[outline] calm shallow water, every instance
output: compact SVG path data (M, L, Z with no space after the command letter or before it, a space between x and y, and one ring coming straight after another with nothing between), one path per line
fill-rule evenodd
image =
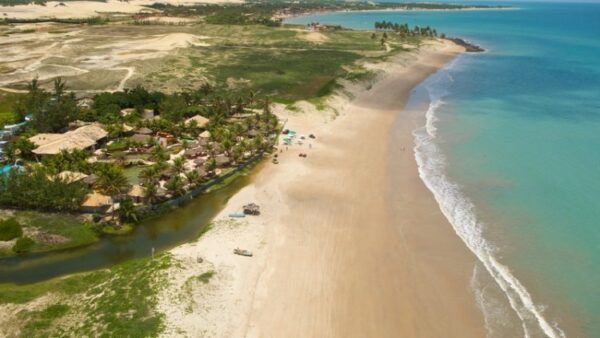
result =
M90 246L52 253L0 259L0 283L11 282L20 284L29 283L77 272L88 271L109 266L130 259L150 256L154 247L156 252L169 249L181 244L195 239L220 211L231 197L246 185L250 183L254 175L265 162L261 162L252 170L252 174L240 177L224 188L201 195L182 206L161 216L143 221L130 235L115 237L106 236L97 243Z
M416 132L417 157L421 165L421 173L458 233L482 262L478 275L487 270L504 289L504 296L513 302L511 311L521 316L523 330L534 336L540 334L560 336L563 329L567 334L600 337L600 166L600 4L546 3L513 2L519 10L447 12L381 12L329 13L291 19L290 23L306 23L316 21L369 30L375 21L387 21L432 26L450 35L463 37L487 48L487 53L462 56L421 86L429 95L428 128Z

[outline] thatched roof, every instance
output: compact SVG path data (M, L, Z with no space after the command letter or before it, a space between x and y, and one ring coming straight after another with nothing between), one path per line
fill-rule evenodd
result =
M144 134L136 134L132 136L129 138L133 141L144 144L151 142L153 138L152 137L152 136Z
M84 174L84 173L68 171L64 171L56 175L59 178L65 182L70 183L76 182L85 179L88 175Z
M77 120L70 122L68 125L69 129L75 129L84 126L92 124L93 123L89 122L78 120Z
M151 129L143 127L135 131L138 134L148 135L153 134L153 131Z
M67 132L63 134L51 134L53 133L38 134L28 139L38 147L32 152L39 155L46 155L57 154L62 150L86 149L96 144L97 141L106 137L108 133L103 128L96 124L84 126L72 131Z
M202 128L206 126L206 124L208 124L210 120L200 115L196 115L192 117L187 119L184 123L189 124L193 121L195 121L197 126L197 127Z
M219 155L215 157L216 164L219 166L221 166L229 164L231 162L229 157L228 157L225 155Z
M207 175L207 171L202 167L199 167L195 169L199 176L201 177L205 177Z
M82 207L91 207L91 208L108 206L112 204L112 200L111 197L102 194L94 191L93 193L87 195Z
M145 188L137 184L132 186L127 195L131 197L138 197L142 198L146 196L145 193Z

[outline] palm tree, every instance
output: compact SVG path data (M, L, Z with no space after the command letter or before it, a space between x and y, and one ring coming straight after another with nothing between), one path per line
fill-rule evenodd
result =
M183 187L184 185L181 177L179 176L174 176L165 184L165 188L171 192L176 196L181 195L183 192Z
M148 202L151 205L158 201L158 188L156 184L152 184L145 187L145 198Z
M120 206L118 212L119 217L121 221L126 221L137 222L139 218L139 214L132 200L128 198L122 201L121 200Z
M59 98L63 95L65 90L66 82L62 81L62 79L63 78L59 77L54 80L54 89L55 95L58 99Z
M179 175L185 171L185 163L186 161L184 157L179 157L173 160L173 169L177 175Z
M141 171L139 176L141 181L143 182L146 187L155 186L158 181L159 173L158 166L154 165Z
M200 180L200 176L198 172L199 171L193 170L186 172L185 175L189 185L192 186L194 186Z
M98 172L98 178L97 185L102 192L110 196L112 200L112 208L113 218L114 220L115 204L115 198L126 191L129 186L128 181L122 169L116 166L109 166Z
M156 144L152 150L151 153L151 158L156 161L164 161L168 160L169 156L165 149L159 144Z

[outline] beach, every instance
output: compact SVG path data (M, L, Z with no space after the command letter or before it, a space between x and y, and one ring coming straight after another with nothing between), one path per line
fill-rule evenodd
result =
M424 112L401 111L413 88L464 50L448 41L423 46L376 67L382 71L378 81L368 89L354 92L351 100L340 100L334 106L339 115L334 120L316 112L304 114L283 111L279 114L287 120L286 127L305 135L314 134L316 139L307 138L302 145L280 146L279 164L266 164L252 183L233 197L214 223L213 229L198 241L171 250L174 257L184 262L183 267L172 273L173 284L162 296L161 308L166 314L167 336L179 329L194 335L201 331L204 336L267 337L316 337L485 336L484 319L468 286L476 260L456 235L441 212L432 194L420 180L413 151L413 131L425 121ZM185 311L172 302L169 293L180 288L188 276L214 270L215 275L208 286L193 292L197 310ZM262 215L234 221L226 219L229 213L237 211L248 201L260 204ZM252 250L253 258L232 255L234 247Z

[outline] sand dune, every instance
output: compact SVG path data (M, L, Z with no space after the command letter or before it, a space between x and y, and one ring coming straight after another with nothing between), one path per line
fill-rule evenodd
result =
M45 18L83 18L97 16L102 13L128 13L151 12L157 11L147 7L157 1L151 0L137 0L127 1L109 0L105 2L95 1L71 1L62 3L58 1L49 1L44 6L31 4L27 5L9 6L0 6L0 15L6 18L28 19ZM176 0L168 0L159 2L177 5L183 5L201 3L239 3L244 1L232 0L204 0L200 1L188 0L184 1Z

